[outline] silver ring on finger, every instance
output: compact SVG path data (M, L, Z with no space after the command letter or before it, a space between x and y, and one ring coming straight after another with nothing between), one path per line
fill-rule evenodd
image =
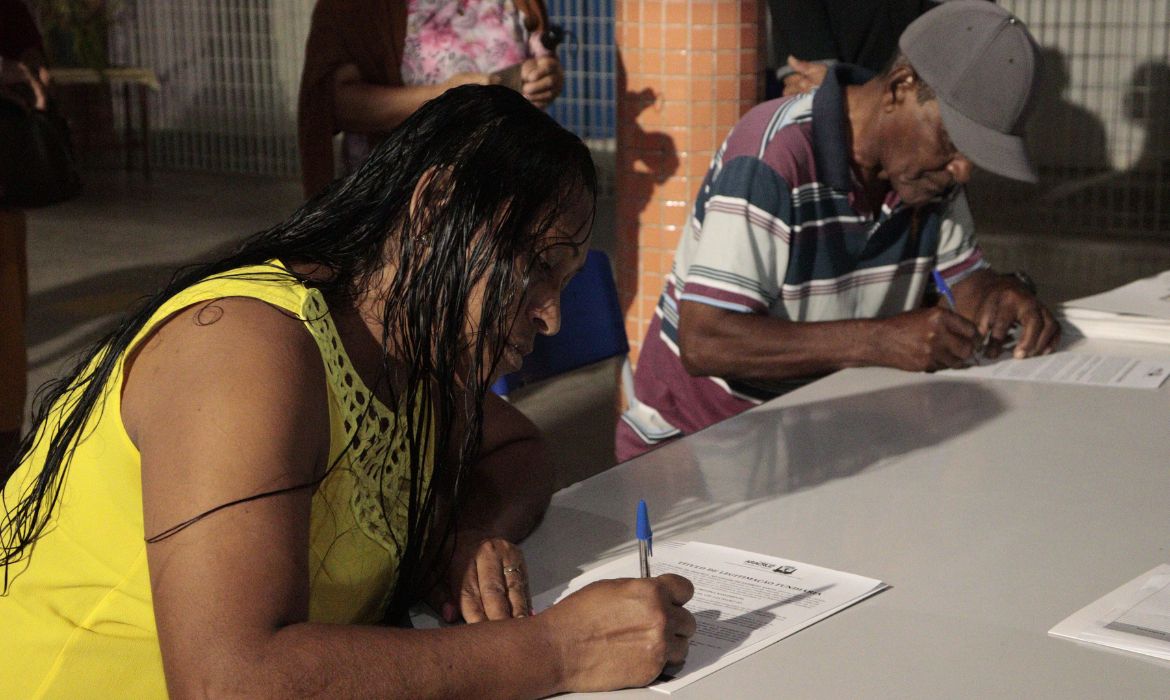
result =
M517 573L521 571L521 568L518 566L503 566L503 572L505 575L513 573Z

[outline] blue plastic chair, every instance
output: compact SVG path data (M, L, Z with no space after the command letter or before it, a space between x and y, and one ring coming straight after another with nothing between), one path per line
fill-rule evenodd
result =
M492 391L505 397L520 387L616 356L625 356L629 350L621 307L608 257L602 251L590 250L583 268L566 286L561 295L561 328L555 336L536 336L533 350L525 359L521 369L498 379L492 386Z

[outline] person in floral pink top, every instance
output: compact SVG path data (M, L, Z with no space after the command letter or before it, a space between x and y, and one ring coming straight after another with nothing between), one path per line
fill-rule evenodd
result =
M443 0L409 0L408 5L408 20L402 73L404 82L409 85L441 84L459 73L489 73L527 60L531 47L533 56L546 56L550 53L538 42L528 45L526 31L512 2L505 0L475 0L468 2L451 2Z
M339 130L345 133L343 154L347 172L358 166L386 133L427 101L458 85L504 82L495 72L519 65L517 89L532 102L543 109L559 95L563 85L563 70L555 55L538 41L548 24L544 0L317 0L308 42L298 110L303 183L307 195L315 194L334 177L329 138Z

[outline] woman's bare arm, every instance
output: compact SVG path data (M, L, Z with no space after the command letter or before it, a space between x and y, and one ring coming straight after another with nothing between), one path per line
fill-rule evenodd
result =
M308 622L308 529L312 487L306 487L224 508L146 547L157 626L170 693L175 697L248 695L255 696L537 697L568 689L613 688L649 682L666 662L684 657L694 621L681 606L690 595L689 584L677 577L609 582L587 589L541 615L438 630L419 631ZM146 536L153 536L221 505L249 495L312 483L322 472L328 447L328 420L323 366L315 344L298 321L256 300L225 299L194 306L175 316L144 344L128 369L123 401L123 419L141 454Z
M335 119L338 128L345 131L364 133L389 131L407 118L427 101L437 97L450 88L465 84L490 84L493 79L486 73L461 73L438 85L406 86L388 86L372 84L363 80L356 64L345 64L337 69L333 79Z
M542 437L536 426L515 407L490 391L484 402L484 436L479 458L472 469L469 498L461 514L461 520L471 526L519 542L535 528L549 504L554 486L554 470L547 460Z

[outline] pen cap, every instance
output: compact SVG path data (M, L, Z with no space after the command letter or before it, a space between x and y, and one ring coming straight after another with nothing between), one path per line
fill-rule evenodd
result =
M640 540L652 541L652 533L649 522L647 507L644 500L639 500L637 509L636 526L636 537Z

